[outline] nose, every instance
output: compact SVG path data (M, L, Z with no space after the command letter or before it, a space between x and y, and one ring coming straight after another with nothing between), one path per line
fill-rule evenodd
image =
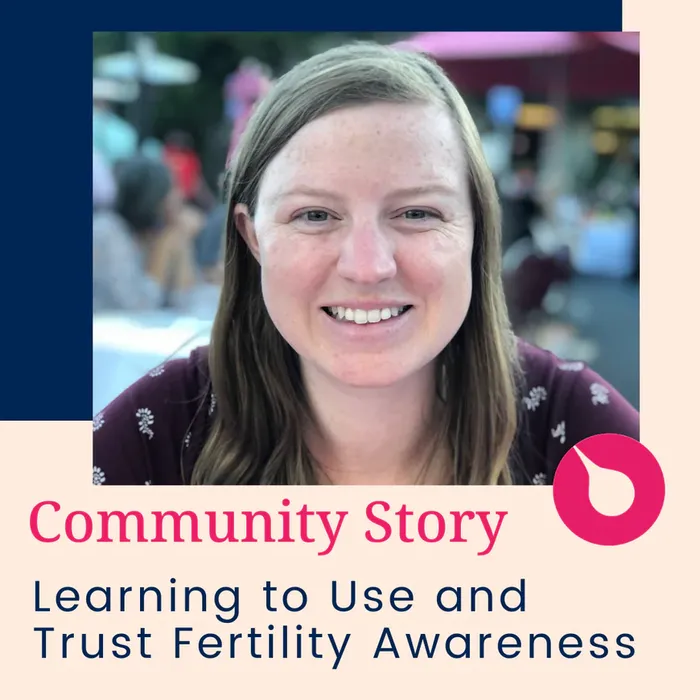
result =
M378 283L396 276L396 265L394 253L394 244L390 239L378 226L370 224L355 225L343 241L338 262L338 270L339 274L349 280L359 284L369 285Z

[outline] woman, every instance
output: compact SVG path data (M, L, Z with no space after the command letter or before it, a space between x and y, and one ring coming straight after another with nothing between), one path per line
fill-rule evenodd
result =
M135 384L94 419L94 484L511 484L550 483L560 457L581 438L601 432L638 434L638 415L612 387L580 363L567 363L513 338L506 311L500 273L500 226L498 200L473 122L458 93L439 68L423 56L362 43L329 51L298 65L276 83L251 118L228 171L227 262L223 289L210 346L158 368Z
M185 303L187 293L196 278L193 263L193 241L203 222L201 216L185 208L166 166L149 158L139 156L124 162L116 168L116 196L112 210L102 210L93 215L93 306L95 311L116 310L144 310Z

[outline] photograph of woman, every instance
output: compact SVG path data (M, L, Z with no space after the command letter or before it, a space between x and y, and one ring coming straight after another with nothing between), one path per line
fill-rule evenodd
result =
M273 83L251 115L227 168L225 265L222 290L210 344L157 367L121 394L94 418L94 484L103 485L550 485L561 457L580 440L599 433L618 433L639 439L639 413L612 385L583 363L566 361L515 336L508 316L501 273L501 210L493 177L484 158L476 126L461 95L437 63L419 53L366 42L333 48L303 61Z

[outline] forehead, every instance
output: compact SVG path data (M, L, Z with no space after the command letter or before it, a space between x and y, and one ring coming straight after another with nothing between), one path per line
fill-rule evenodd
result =
M335 182L339 184L363 182L369 188L382 189L388 186L415 186L427 179L460 189L466 185L466 165L464 151L456 125L446 110L437 106L416 104L374 104L340 109L314 120L297 132L271 162L263 176L260 193L272 196L283 189L296 184L326 186Z

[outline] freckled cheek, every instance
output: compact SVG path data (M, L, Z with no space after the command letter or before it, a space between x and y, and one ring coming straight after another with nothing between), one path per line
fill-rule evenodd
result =
M463 298L471 292L471 247L459 246L432 247L419 250L407 251L398 261L404 278L417 294L427 300L443 299L452 297Z
M280 309L317 302L319 293L328 274L328 264L323 257L306 246L289 240L279 239L260 245L263 294L268 307Z

